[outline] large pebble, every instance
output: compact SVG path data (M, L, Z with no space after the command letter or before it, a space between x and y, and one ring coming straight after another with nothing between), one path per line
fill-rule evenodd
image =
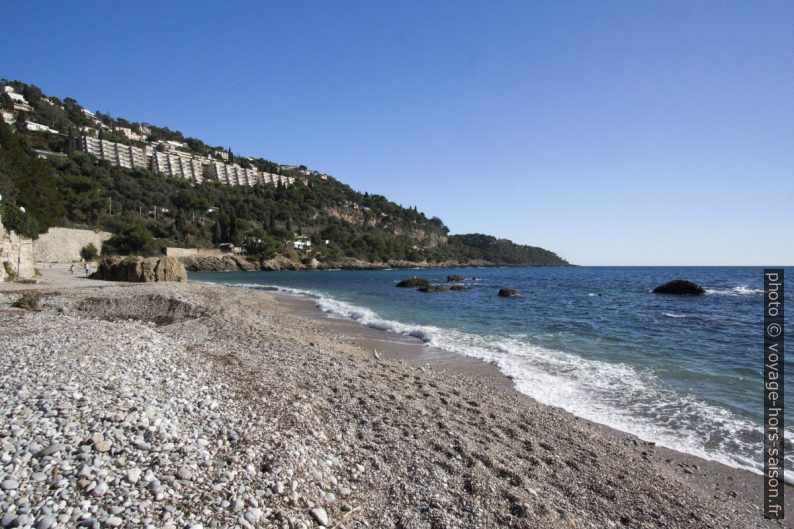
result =
M311 509L310 513L315 520L321 525L326 526L329 524L329 518L327 513L324 508L320 507Z

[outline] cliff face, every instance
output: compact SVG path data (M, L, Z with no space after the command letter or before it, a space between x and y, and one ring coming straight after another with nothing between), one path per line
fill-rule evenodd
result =
M112 236L110 232L51 227L46 233L40 235L33 243L33 253L37 262L54 263L68 263L81 260L80 250L89 244L93 244L100 253L104 242Z
M33 240L20 237L13 231L6 231L0 218L0 281L5 281L10 278L15 279L29 279L33 278L35 274L33 244Z

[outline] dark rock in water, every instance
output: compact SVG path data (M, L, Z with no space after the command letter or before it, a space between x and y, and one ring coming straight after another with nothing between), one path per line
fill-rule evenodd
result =
M418 289L421 292L427 293L432 292L446 292L451 290L451 288L446 286L440 285L426 285L428 286L423 286Z
M447 278L447 282L462 282L464 279L464 277L460 275L452 274L454 275L448 275Z
M657 287L653 291L653 293L671 294L680 295L700 295L705 294L705 289L698 284L685 280L674 280Z
M397 287L406 288L429 287L432 285L427 279L421 278L411 278L409 279L405 279L401 281L396 284Z
M463 285L453 285L449 287L451 291L463 291L468 290L468 287L467 287Z
M500 297L515 297L520 296L519 292L515 289L511 288L500 288L498 295Z

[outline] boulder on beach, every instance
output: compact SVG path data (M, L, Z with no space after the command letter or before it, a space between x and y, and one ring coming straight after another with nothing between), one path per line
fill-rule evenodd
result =
M511 288L500 288L498 295L500 297L515 297L520 296L518 290Z
M147 258L136 256L126 257L106 257L101 260L96 271L89 277L96 279L115 281L138 282L184 281L188 278L184 265L178 259L171 257Z
M653 289L653 293L684 295L700 295L705 294L705 290L702 286L690 281L677 279L666 283Z
M460 275L452 274L454 275L448 275L447 278L447 282L462 282L464 279L464 277Z
M427 279L414 277L416 278L405 279L400 281L396 284L396 287L407 288L430 287L431 283Z

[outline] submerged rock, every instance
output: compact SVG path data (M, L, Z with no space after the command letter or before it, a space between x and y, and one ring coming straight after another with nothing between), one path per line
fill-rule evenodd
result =
M500 297L515 297L520 296L518 290L511 288L500 288L498 295Z
M427 279L414 277L416 278L405 279L400 281L396 284L396 287L407 288L415 288L419 287L423 288L430 287L431 283Z
M423 286L418 289L421 292L427 293L434 292L446 292L451 290L451 288L446 286L440 285L426 285L428 286Z
M464 277L460 275L454 274L452 275L448 275L447 278L447 282L462 282L464 279Z
M671 294L680 295L700 295L705 294L705 289L701 286L693 282L679 279L680 280L674 280L654 288L653 293Z

